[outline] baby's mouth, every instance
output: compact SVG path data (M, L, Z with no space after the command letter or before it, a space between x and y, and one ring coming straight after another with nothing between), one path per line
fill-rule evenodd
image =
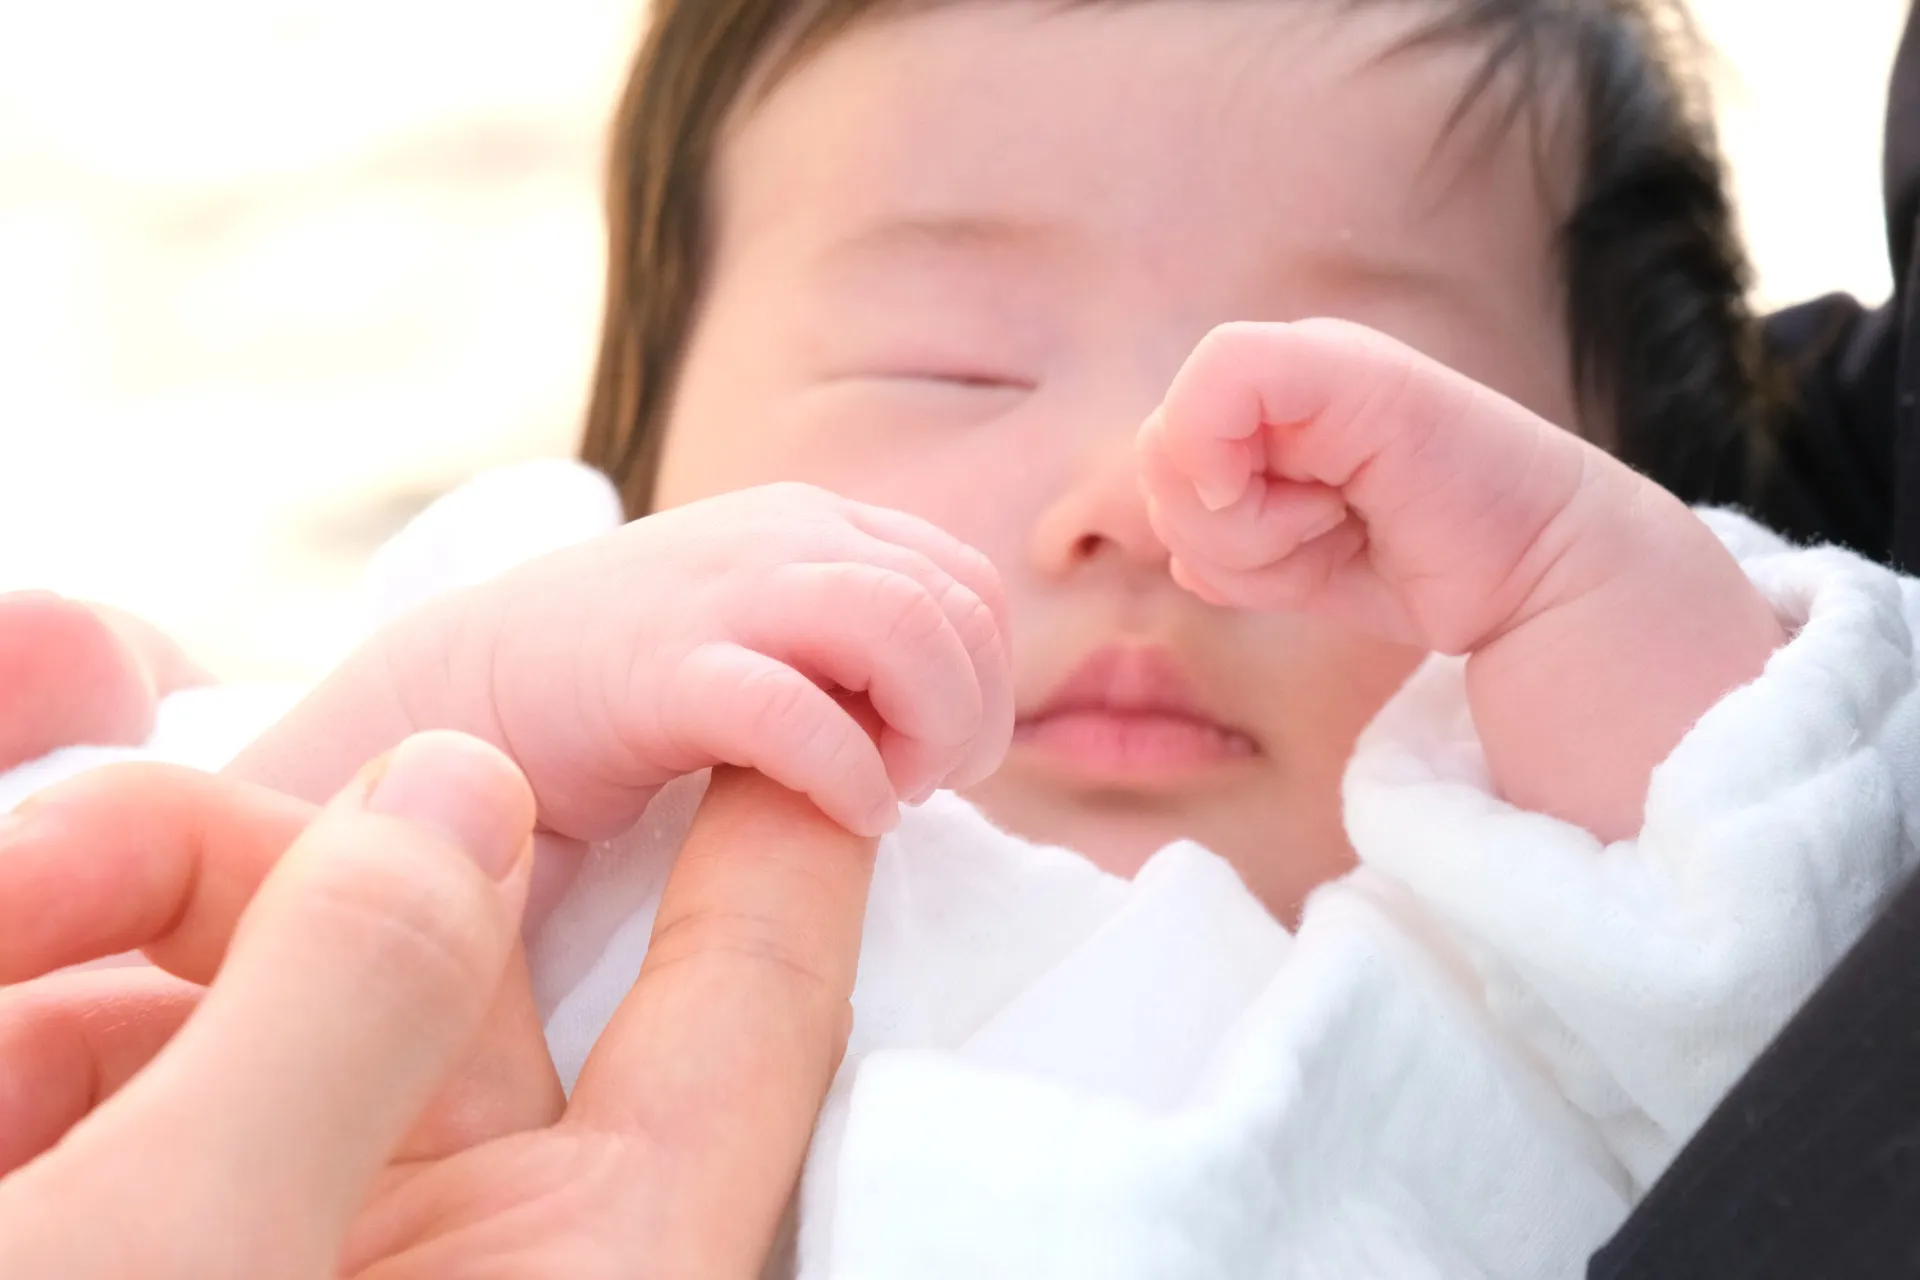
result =
M1036 755L1050 768L1087 783L1124 786L1168 785L1243 763L1263 753L1255 737L1217 717L1203 705L1178 661L1166 649L1110 647L1092 652L1044 703L1019 717L1014 736L1015 750Z

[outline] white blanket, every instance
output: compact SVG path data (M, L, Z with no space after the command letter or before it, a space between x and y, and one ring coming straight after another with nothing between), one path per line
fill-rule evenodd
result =
M1715 706L1655 774L1643 832L1609 847L1562 823L1512 809L1490 792L1456 661L1430 660L1364 735L1346 779L1347 819L1363 866L1315 895L1293 937L1265 914L1223 862L1191 844L1165 849L1129 884L1075 856L1006 837L952 796L912 812L880 849L857 988L852 1046L823 1116L804 1181L794 1265L804 1277L1571 1277L1914 863L1920 772L1913 585L1844 552L1794 550L1738 518L1708 515L1796 635L1757 681ZM692 778L666 790L633 834L597 850L531 947L551 1048L569 1082L638 970L658 892L702 785ZM427 591L469 529L489 530L488 554L439 580L469 579L518 558L497 532L579 477L549 466L495 477L403 535L382 557L384 580ZM197 693L194 707L161 722L170 755L214 754L267 709ZM563 539L550 523L527 531L529 554Z

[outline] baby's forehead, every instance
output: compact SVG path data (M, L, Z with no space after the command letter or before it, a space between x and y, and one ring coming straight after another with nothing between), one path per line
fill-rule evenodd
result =
M1486 64L1486 51L1466 40L1407 46L1430 16L1429 6L1312 0L1140 3L937 5L864 20L815 51L738 118L719 159L715 195L722 244L770 234L834 262L853 252L1036 251L1073 240L1085 255L1123 254L1141 269L1244 272L1254 260L1311 259L1356 277L1467 281L1493 288L1516 256L1551 259L1561 175L1541 172L1543 150L1525 130L1502 130L1500 86L1455 120Z

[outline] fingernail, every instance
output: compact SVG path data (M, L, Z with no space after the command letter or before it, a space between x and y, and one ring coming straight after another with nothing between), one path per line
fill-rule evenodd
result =
M492 748L459 734L441 733L417 736L404 741L389 755L364 804L368 811L402 818L451 837L486 874L500 879L515 865L530 839L530 830L516 822L513 811L501 801L501 772L504 762Z
M1313 522L1304 528L1298 537L1301 544L1311 542L1333 531L1346 521L1347 511L1342 507L1329 511L1320 519Z
M1230 484L1214 478L1206 478L1196 482L1196 491L1203 505L1210 511L1220 511L1236 503L1244 491L1244 484Z
M890 800L880 803L874 811L868 829L878 835L884 835L893 831L899 825L901 818L899 802Z

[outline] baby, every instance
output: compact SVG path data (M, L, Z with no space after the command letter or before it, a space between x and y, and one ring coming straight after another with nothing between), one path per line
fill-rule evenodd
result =
M1650 772L1713 703L1757 675L1785 636L1773 610L1704 523L1668 494L1581 438L1381 334L1341 321L1226 325L1202 342L1139 437L1147 511L1178 583L1215 606L1320 616L1378 641L1467 658L1467 690L1496 791L1507 800L1615 840L1638 832ZM440 726L506 744L534 783L550 853L624 832L665 782L722 762L755 768L809 797L851 830L875 836L894 827L900 803L978 784L999 766L1015 725L1005 602L992 563L936 526L792 483L751 489L666 511L433 602L382 632L241 760L241 769L299 791L332 752L359 759L369 743ZM834 693L864 696L883 724L872 739ZM1141 732L1117 751L1166 748Z
M457 727L498 742L523 765L539 799L544 880L529 951L556 1061L571 1080L641 961L652 902L702 768L722 761L762 768L856 831L883 832L849 1052L803 1186L794 1261L805 1275L1572 1275L1909 865L1915 661L1898 581L1840 553L1795 551L1732 517L1705 523L1614 458L1696 450L1753 425L1749 337L1718 173L1660 53L1655 15L1613 0L1487 5L1306 0L1041 4L662 0L623 109L616 143L610 307L587 450L640 520L496 574L483 562L383 630L232 767L315 799L412 730ZM452 548L551 544L523 486L457 494L388 557L396 579ZM884 727L869 739L847 700L865 699Z
M1349 321L1227 324L1201 342L1137 437L1144 506L1182 586L1220 608L1317 614L1386 641L1466 658L1425 672L1382 714L1349 779L1354 840L1373 867L1321 892L1292 943L1210 856L1174 847L1127 888L941 802L884 844L865 952L855 1045L818 1139L798 1244L804 1274L1033 1274L1062 1247L1097 1274L1162 1274L1168 1249L1239 1272L1476 1272L1440 1259L1463 1249L1494 1275L1569 1274L1756 1045L1748 1000L1777 1003L1819 934L1857 912L1910 855L1879 743L1913 732L1912 660L1891 578L1833 553L1789 553L1771 601L1699 516L1598 448L1400 343ZM804 792L856 831L892 829L898 804L990 775L1013 728L1005 607L990 563L927 523L796 484L692 502L435 600L384 631L240 762L266 775L367 735L453 725L510 746L538 792L550 851L619 834L666 782L717 762L749 764ZM658 884L689 810L679 804L606 853L531 941L555 1057L571 1080L637 969ZM981 1151L1018 1165L1053 1150L1045 1180L981 1172ZM1600 841L1637 841L1650 866L1614 865ZM843 701L864 696L885 727L871 739ZM1778 751L1811 753L1802 773L1777 774ZM1834 882L1784 901L1781 878ZM1310 1167L1326 1186L1283 1194ZM1658 768L1668 772L1663 806L1648 799ZM1750 733L1802 739L1749 747Z

